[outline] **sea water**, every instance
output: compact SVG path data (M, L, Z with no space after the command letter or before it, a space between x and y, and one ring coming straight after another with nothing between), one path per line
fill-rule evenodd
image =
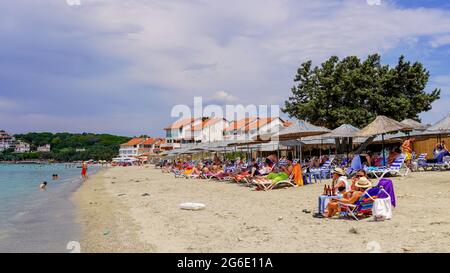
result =
M69 242L76 242L80 240L80 229L76 222L75 208L71 200L72 195L82 183L80 177L81 169L72 165L60 164L0 164L0 252L71 252L68 248ZM44 181L48 181L46 190L40 190L39 185ZM92 166L89 170L89 175L99 169ZM58 174L59 179L55 180L51 179L53 174Z

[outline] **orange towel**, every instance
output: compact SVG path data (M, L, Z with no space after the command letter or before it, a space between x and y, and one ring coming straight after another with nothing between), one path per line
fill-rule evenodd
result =
M294 179L295 183L299 186L303 186L304 184L303 178L301 165L298 163L294 165L293 171L294 175Z

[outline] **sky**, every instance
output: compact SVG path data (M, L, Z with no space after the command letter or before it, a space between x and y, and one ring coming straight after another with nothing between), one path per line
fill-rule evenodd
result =
M316 66L334 54L340 57L354 55L363 58L370 54L381 53L383 63L394 65L402 53L411 61L421 61L432 74L426 91L442 88L441 99L433 104L433 110L420 115L424 123L433 123L450 112L450 1L443 0L222 0L1 0L0 5L0 128L12 133L20 133L33 131L110 133L129 136L145 134L155 136L163 136L163 128L175 120L171 115L172 106L180 104L193 105L193 96L202 96L204 103L231 104L283 104L290 94L296 70L303 61L312 60Z

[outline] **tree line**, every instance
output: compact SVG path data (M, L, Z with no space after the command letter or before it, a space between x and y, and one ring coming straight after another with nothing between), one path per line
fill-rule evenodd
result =
M52 160L60 162L66 162L84 160L110 160L117 155L121 144L127 142L131 138L106 134L100 134L84 133L80 134L64 133L51 133L45 132L43 133L36 133L18 134L14 136L17 140L23 141L29 144L32 152L26 153L14 153L14 150L6 150L0 154L0 160L10 161L19 160L33 160L37 159L48 160ZM40 146L50 143L51 147L51 152L40 152L34 151ZM85 151L77 151L77 149L84 150Z

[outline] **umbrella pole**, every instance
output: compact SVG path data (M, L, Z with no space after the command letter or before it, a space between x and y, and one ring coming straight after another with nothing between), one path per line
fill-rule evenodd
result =
M386 166L386 156L384 150L385 145L384 140L384 134L382 134L382 146L383 162L383 166Z
M322 154L322 147L323 141L321 138L320 150L319 154L321 158Z
M302 145L298 146L300 147L300 163L301 165L303 161L302 158Z
M278 141L277 148L277 158L279 161L280 157L280 152L279 147L279 143Z

